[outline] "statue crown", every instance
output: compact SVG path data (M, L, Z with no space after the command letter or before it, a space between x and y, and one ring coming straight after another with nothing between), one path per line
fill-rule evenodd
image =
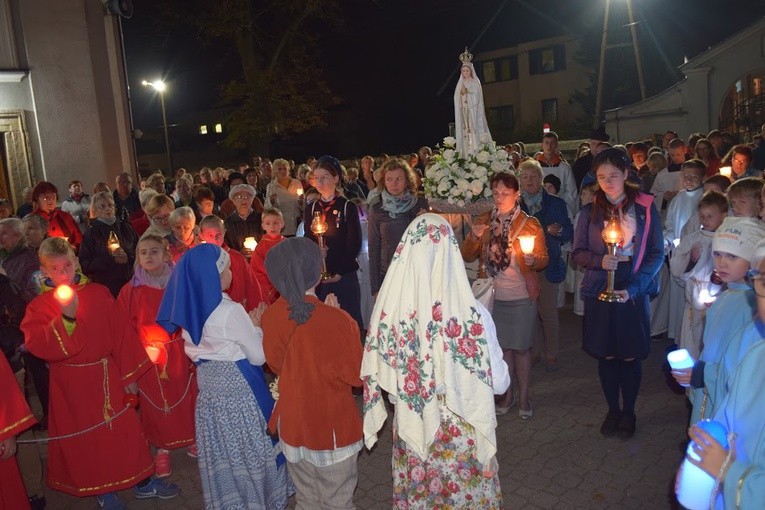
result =
M466 46L464 52L460 54L459 59L461 61L463 65L471 63L473 56L469 51L467 47Z

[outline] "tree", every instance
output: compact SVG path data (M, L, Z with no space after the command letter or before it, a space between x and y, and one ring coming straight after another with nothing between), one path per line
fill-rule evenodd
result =
M178 22L190 24L203 41L229 40L235 48L241 64L242 77L222 86L220 101L222 105L233 105L237 108L227 121L225 144L232 147L266 151L276 137L287 138L315 127L325 125L327 107L339 101L333 96L318 62L319 54L313 28L314 24L335 24L340 17L337 0L192 0L186 3L182 13L165 11Z

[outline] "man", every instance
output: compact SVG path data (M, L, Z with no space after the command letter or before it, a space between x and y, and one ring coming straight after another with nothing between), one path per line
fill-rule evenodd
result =
M659 211L665 210L670 201L671 201L682 187L681 176L681 166L686 161L687 153L686 143L681 138L673 138L668 145L668 166L657 174L650 192L654 195L654 203Z
M362 158L360 163L363 179L364 177L364 182L368 191L367 194L376 187L376 183L373 176L374 172L374 159L371 155L367 155Z
M765 123L761 127L761 140L759 144L753 151L753 157L752 166L756 169L761 171L765 171Z
M591 170L592 163L598 144L610 141L610 136L601 128L591 131L588 142L589 146L589 152L578 159L573 163L572 171L578 191L581 189L583 179Z
M543 188L543 170L538 160L527 160L519 164L519 181L521 193L521 210L538 219L545 232L545 240L550 261L544 271L544 277L540 279L540 292L537 302L537 311L539 319L534 345L537 353L545 352L545 365L548 372L556 371L558 367L559 336L558 297L560 283L566 278L567 262L563 256L562 245L573 240L573 226L569 217L566 204L562 199L548 193Z
M670 143L674 140L679 138L679 135L675 131L669 130L663 134L662 141L662 147L668 156Z
M116 188L113 192L113 196L116 208L116 216L121 220L126 222L136 217L142 211L139 198L138 193L134 188L131 174L127 172L121 172L116 179Z
M432 152L431 148L427 146L424 146L419 149L418 154L418 161L415 167L416 170L419 170L420 174L424 176L425 174L425 170L432 156Z
M535 158L539 163L542 169L543 177L552 174L562 181L559 195L566 203L572 218L578 210L578 196L576 184L571 167L562 157L558 150L558 135L553 131L543 134L542 143L542 153Z

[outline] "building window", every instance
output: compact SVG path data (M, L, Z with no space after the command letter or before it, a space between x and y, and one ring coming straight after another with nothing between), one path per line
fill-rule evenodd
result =
M496 81L496 68L495 61L487 61L482 63L482 74L484 83L491 83Z
M214 127L215 133L222 133L222 124L220 123L216 123Z
M208 132L207 125L200 125L199 130L199 134L204 135L208 134Z
M514 114L512 105L504 105L506 106L492 107L487 109L487 120L489 127L494 139L500 141L500 143L505 143L510 141L514 127Z
M545 74L560 71L566 69L565 49L565 45L556 45L550 47L534 49L529 51L529 73L533 75L536 74Z
M554 122L558 120L557 99L553 98L542 100L542 118L543 122Z

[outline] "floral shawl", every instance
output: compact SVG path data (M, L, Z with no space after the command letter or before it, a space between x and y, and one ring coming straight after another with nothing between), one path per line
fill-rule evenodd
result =
M435 214L423 214L412 221L397 248L377 298L366 340L361 372L364 388L364 434L366 446L372 448L387 416L381 389L397 398L394 430L422 459L426 459L440 422L439 408L436 393L443 393L447 408L476 429L478 459L485 465L496 453L495 418L489 351L483 321L470 288L456 239L447 221Z

